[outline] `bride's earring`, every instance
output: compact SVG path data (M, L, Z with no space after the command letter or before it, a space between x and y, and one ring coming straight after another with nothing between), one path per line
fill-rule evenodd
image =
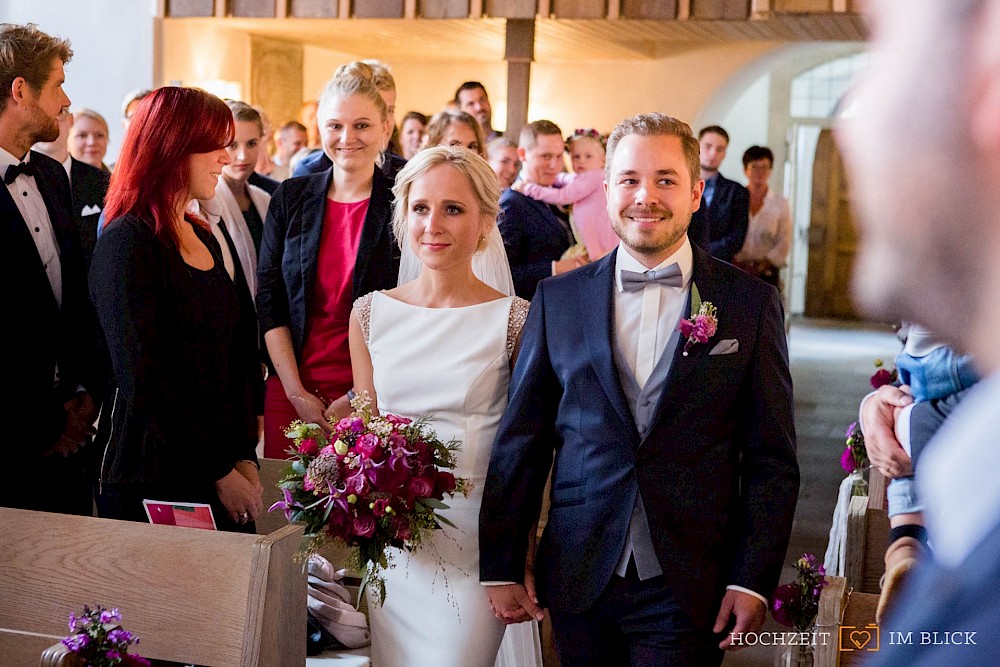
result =
M477 252L485 249L487 244L487 240L485 235L481 235L478 240L477 245Z

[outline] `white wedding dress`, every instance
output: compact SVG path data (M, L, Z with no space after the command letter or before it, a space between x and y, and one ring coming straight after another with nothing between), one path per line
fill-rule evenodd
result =
M486 589L479 583L479 510L494 437L506 405L510 373L510 342L516 338L527 311L527 302L512 296L462 308L427 308L410 305L378 292L359 299L356 305L371 357L379 412L412 417L431 416L431 425L443 441L458 439L462 444L454 473L471 481L472 489L468 497L444 498L450 509L440 512L456 526L436 531L414 552L391 549L392 567L385 574L386 598L382 607L369 597L373 667L540 667L541 653L536 622L506 626L491 613Z

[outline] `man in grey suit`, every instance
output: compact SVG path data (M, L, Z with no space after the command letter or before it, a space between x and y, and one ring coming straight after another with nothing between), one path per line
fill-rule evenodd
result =
M847 106L838 130L859 211L862 241L854 282L859 305L875 317L916 321L946 337L957 349L974 354L984 379L969 392L922 454L916 477L934 553L914 573L881 631L882 645L873 665L991 665L1000 653L1000 525L1000 426L996 409L1000 401L1000 347L996 342L1000 319L1000 133L1000 0L887 0L869 5L878 54ZM894 407L890 401L865 414L867 432ZM898 473L901 462L880 456L876 462L889 475Z

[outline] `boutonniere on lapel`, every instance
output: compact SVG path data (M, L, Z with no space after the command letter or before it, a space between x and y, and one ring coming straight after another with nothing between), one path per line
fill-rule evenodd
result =
M716 307L709 301L702 301L696 285L692 282L691 305L691 319L682 318L679 323L678 328L685 340L683 351L683 356L688 356L690 348L694 345L707 343L711 337L715 335L718 323Z

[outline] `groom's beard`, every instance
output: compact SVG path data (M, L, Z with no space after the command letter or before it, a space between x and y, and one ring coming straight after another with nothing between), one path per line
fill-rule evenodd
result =
M611 220L612 226L616 234L628 248L642 254L655 255L677 244L687 232L692 213L690 210L677 214L667 209L658 207L641 207L633 206L621 212ZM647 227L635 222L634 218L660 218L654 224Z

